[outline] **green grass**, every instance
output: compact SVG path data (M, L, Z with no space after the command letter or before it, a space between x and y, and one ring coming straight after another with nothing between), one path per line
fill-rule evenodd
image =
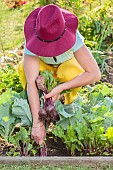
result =
M24 41L24 35L23 30L24 26L24 22L29 13L34 9L34 5L33 2L27 4L15 9L11 9L7 7L4 3L0 1L0 54L3 55L8 50L12 50L16 48L21 45Z
M0 170L113 170L113 167L112 167L109 165L101 167L97 167L83 166L61 166L63 167L56 166L46 166L42 165L42 166L28 164L28 165L23 164L21 165L0 165Z

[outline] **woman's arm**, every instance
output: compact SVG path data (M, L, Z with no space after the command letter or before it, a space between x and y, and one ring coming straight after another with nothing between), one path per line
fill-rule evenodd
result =
M33 119L33 124L31 136L37 143L42 144L45 136L46 135L45 130L45 128L42 122L40 122L38 113L40 109L39 97L37 89L35 82L37 75L38 77L39 71L39 66L38 57L34 56L31 56L24 54L24 68L26 76L27 82L27 91L29 103Z
M46 98L53 97L54 102L58 96L58 94L59 94L64 90L65 90L78 87L84 86L100 80L101 76L101 74L98 66L95 60L92 55L89 51L87 47L84 44L80 49L75 52L74 51L74 55L76 59L81 66L83 68L85 72L80 75L79 75L73 79L69 81L59 85L53 89L50 93L45 96Z
M74 52L74 55L76 59L80 65L84 70L85 72L80 75L76 77L72 80L64 84L63 87L64 89L78 87L87 85L92 83L95 82L99 81L101 78L101 74L98 66L95 60L92 55L88 49L84 44L78 51Z

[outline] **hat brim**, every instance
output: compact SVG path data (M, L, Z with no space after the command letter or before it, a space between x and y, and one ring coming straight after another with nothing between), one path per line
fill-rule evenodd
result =
M66 22L66 30L61 38L55 41L50 43L46 42L44 42L40 40L36 37L35 30L35 24L38 12L39 12L42 7L40 7L31 12L29 16L27 18L25 22L24 28L24 32L26 40L26 46L28 50L35 54L39 56L48 57L52 57L57 56L67 51L73 46L76 41L76 33L78 25L78 21L77 17L73 14L65 10L60 8Z

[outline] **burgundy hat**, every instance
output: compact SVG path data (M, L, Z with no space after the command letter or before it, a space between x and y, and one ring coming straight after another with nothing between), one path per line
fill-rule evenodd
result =
M27 49L38 56L51 57L57 56L69 50L74 44L76 40L76 33L78 25L78 20L76 16L70 12L60 8L58 6L51 4L43 7L40 7L31 12L29 16L27 18L25 22L24 28L24 32L26 40L26 45Z

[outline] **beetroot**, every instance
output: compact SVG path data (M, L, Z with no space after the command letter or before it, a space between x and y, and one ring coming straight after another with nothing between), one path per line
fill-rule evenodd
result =
M60 117L58 112L56 110L54 113L54 119L56 122L60 120Z
M40 111L38 112L40 119L41 121L42 119L42 121L46 119L47 115L47 111L46 113L45 109L40 109Z
M56 110L56 109L52 100L52 98L47 98L49 99L45 99L44 104L44 108L42 109L40 109L39 114L40 120L45 120L49 126L50 122L55 122L60 120L60 118L59 114ZM47 89L44 76L39 75L36 79L36 84L38 89L41 90L44 94L48 94L48 89Z
M55 109L55 107L54 106L50 104L51 105L47 106L46 111L48 116L53 117Z

